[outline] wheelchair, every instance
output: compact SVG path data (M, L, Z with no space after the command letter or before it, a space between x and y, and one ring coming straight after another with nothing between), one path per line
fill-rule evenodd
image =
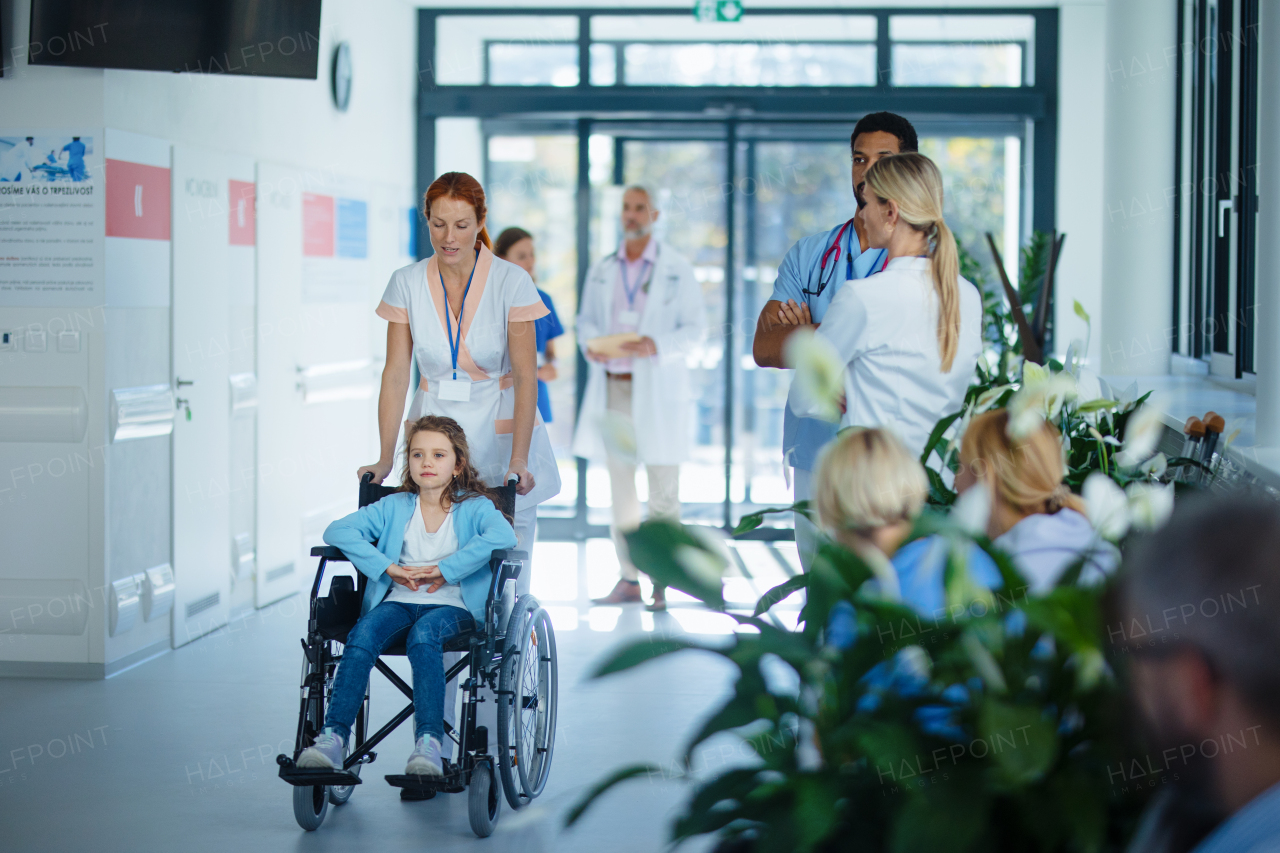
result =
M458 686L462 692L462 714L456 728L445 720L446 755L451 741L457 748L457 760L443 759L443 776L386 775L385 780L407 800L431 799L438 793L467 793L470 825L479 838L491 835L500 815L503 795L513 810L525 806L544 791L554 751L558 695L558 661L551 619L532 595L520 596L503 620L505 586L517 579L529 555L521 551L494 551L490 560L491 580L483 624L445 644L444 651L464 653L445 673L446 684L468 673ZM359 617L367 578L357 572L358 582L346 575L333 576L327 596L319 596L327 563L348 561L339 548L324 546L310 550L320 561L310 595L310 608L302 671L300 709L293 755L278 755L279 777L293 787L294 816L304 830L313 831L322 825L329 805L343 806L362 782L361 767L376 761L375 747L414 712L412 688L383 660L387 655L406 655L402 639L384 650L374 665L410 702L375 733L369 734L369 687L352 731L351 750L340 771L296 767L299 754L313 743L323 727L343 643ZM481 687L493 689L497 706L497 751L491 751L487 727L476 724ZM366 506L397 490L372 483L367 473L360 484L359 506ZM514 514L515 483L499 489L505 513Z

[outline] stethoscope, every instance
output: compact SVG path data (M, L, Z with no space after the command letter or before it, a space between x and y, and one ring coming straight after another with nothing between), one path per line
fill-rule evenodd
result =
M853 280L853 259L851 249L853 235L857 232L851 227L855 219L851 218L840 227L834 240L821 256L818 288L815 292L806 286L802 291L803 295L816 297L821 295L830 282L838 267L838 255L841 241L847 229L849 233L849 245L846 251L846 280ZM831 273L826 273L826 263L835 254L836 262L832 263Z

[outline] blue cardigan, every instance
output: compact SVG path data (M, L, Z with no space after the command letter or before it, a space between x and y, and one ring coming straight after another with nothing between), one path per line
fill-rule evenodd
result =
M322 536L326 543L339 548L358 570L369 578L361 608L362 617L383 600L394 582L386 572L388 567L399 562L406 527L414 512L418 495L399 491L330 524ZM511 525L488 498L474 497L454 504L452 508L454 530L459 546L457 551L439 562L440 572L448 582L460 584L463 601L478 623L483 621L492 574L487 570L493 550L514 549L517 544L517 538Z

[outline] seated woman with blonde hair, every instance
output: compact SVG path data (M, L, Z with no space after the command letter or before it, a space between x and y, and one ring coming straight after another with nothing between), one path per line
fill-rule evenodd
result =
M941 619L945 614L943 579L948 544L939 537L925 537L903 545L924 505L928 492L928 481L923 466L892 431L882 428L843 431L822 453L815 470L812 505L820 525L834 541L861 557L876 574L875 582L884 596L900 599L925 614ZM852 606L843 601L832 610L827 633L828 643L844 649L853 643L854 615ZM987 555L975 546L970 549L969 570L976 582L988 587L997 587L1002 583L998 570Z
M1085 583L1096 582L1115 569L1120 557L1115 547L1098 536L1086 516L1084 504L1063 482L1065 474L1059 432L1047 422L1024 437L1010 436L1008 411L1001 408L975 416L965 431L960 447L960 466L955 482L957 490L962 493L982 482L992 497L986 533L996 546L1009 554L1035 594L1051 589L1066 570L1083 557L1086 561L1079 579Z

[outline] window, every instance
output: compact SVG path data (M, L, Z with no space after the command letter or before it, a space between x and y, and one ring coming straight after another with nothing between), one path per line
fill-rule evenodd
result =
M1018 87L1023 85L1028 56L1034 43L1035 20L1030 16L895 15L890 18L890 37L892 41L892 85L904 86Z
M870 86L876 83L875 45L802 44L702 43L698 44L625 44L624 80L629 85L737 86Z
M578 49L576 44L491 43L488 47L488 83L495 85L517 85L524 86L547 85L560 87L577 85L579 81Z

